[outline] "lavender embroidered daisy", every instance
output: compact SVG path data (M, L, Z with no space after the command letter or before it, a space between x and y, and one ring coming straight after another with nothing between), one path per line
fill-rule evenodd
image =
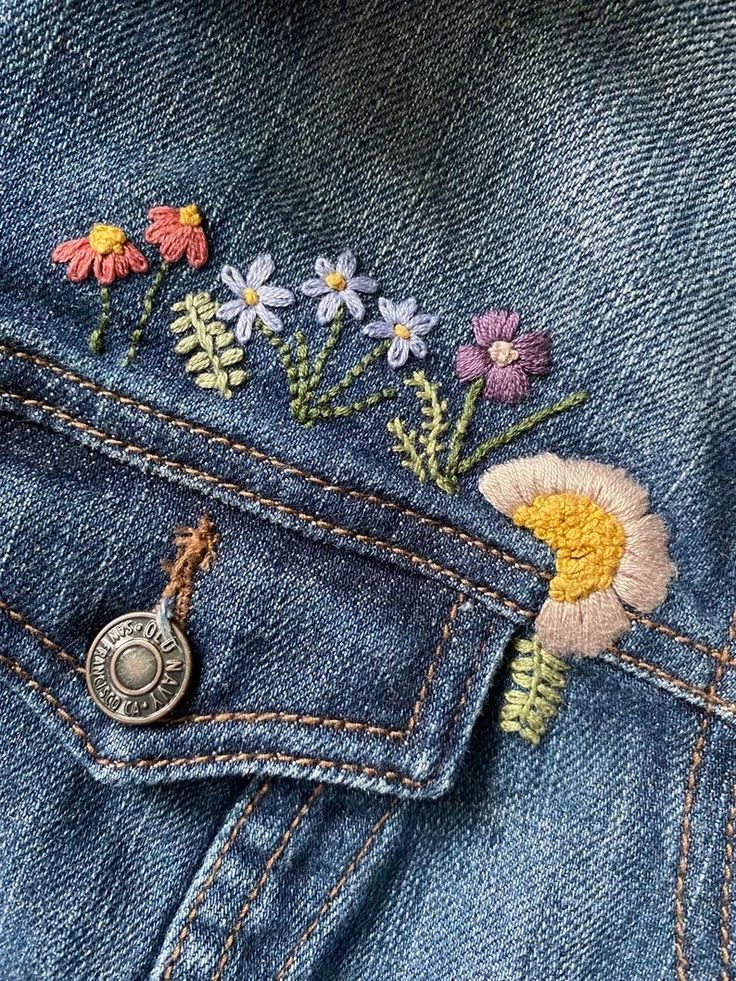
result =
M519 314L512 311L490 310L472 320L476 343L472 345L461 345L457 352L455 369L457 377L463 382L471 382L483 378L485 382L482 395L488 400L511 405L517 404L528 394L530 387L530 376L548 374L551 367L549 332L543 331L518 335Z
M267 254L261 254L251 263L244 278L235 266L224 266L221 271L221 279L235 295L236 299L224 302L216 311L217 318L228 321L238 318L235 330L237 340L242 344L247 343L251 337L253 326L257 320L276 333L283 329L282 319L269 308L286 308L295 302L295 295L288 289L267 284L275 268L272 257Z
M437 317L432 315L417 313L417 304L415 298L410 298L395 304L382 296L378 301L382 320L372 322L363 328L363 332L370 337L384 339L392 339L387 354L388 362L391 368L396 369L406 364L410 353L420 359L425 359L428 347L423 339L437 323Z
M377 282L367 276L356 276L357 259L351 251L345 250L334 264L326 258L317 258L315 265L316 277L305 281L301 288L303 293L310 297L321 297L317 311L318 323L323 324L332 322L342 308L346 308L354 319L361 322L365 315L365 309L359 294L373 294L378 288Z

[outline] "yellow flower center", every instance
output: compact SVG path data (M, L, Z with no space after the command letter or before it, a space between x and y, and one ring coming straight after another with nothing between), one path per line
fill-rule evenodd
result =
M506 341L495 341L488 349L489 355L493 362L500 366L505 366L519 359L519 353L513 348L512 344Z
M616 517L606 512L588 497L567 493L537 496L531 505L520 505L513 514L514 523L529 530L556 552L556 573L550 584L550 597L557 601L573 602L610 587L625 551L626 538L622 525Z
M88 239L90 247L96 252L101 255L105 255L113 253L117 255L122 255L124 251L124 245L127 240L127 236L121 228L113 225L99 224L95 224L90 231Z
M404 340L410 340L412 335L411 336L411 331L406 325L399 323L395 324L393 329L396 336Z
M244 302L249 306L253 306L257 305L259 301L259 297L258 293L254 289L250 287L246 287L242 294Z
M182 225L197 227L201 226L203 220L200 212L196 204L190 204L179 209L179 220Z
M324 278L325 284L333 290L339 292L344 290L347 285L347 281L343 274L338 271L334 271L327 274Z

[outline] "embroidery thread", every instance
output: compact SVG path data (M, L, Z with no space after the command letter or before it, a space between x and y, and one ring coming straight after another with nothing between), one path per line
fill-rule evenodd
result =
M560 706L570 664L545 650L535 634L531 639L517 638L512 645L516 655L510 665L511 680L515 686L505 692L500 715L500 727L504 732L515 733L532 745L537 746L548 730L549 722L556 717Z
M175 352L188 358L184 370L193 375L194 383L202 388L215 390L225 399L232 398L233 390L247 379L246 371L240 365L244 358L244 351L235 344L235 336L216 317L217 304L208 292L188 293L184 300L173 305L172 311L183 314L169 325L173 334L183 335L174 348Z
M488 501L520 527L526 528L555 552L556 570L545 601L536 620L536 633L543 648L555 655L573 654L595 656L618 640L632 626L623 604L648 614L663 602L675 570L669 555L667 530L660 516L649 513L648 492L623 470L591 461L561 458L548 452L491 467L480 479L479 488Z
M456 358L456 374L461 382L471 382L460 411L451 429L447 400L441 397L439 383L429 380L422 371L415 371L404 383L415 390L424 417L419 430L409 428L400 416L389 421L388 428L395 440L392 450L401 457L401 465L410 470L421 483L430 479L446 494L456 494L460 488L460 478L486 459L490 453L520 437L551 417L583 404L588 399L588 392L579 391L552 405L537 411L481 442L475 449L464 455L468 435L482 396L489 401L511 406L521 401L530 389L530 376L547 374L551 368L549 333L544 331L518 336L519 315L513 312L491 310L472 319L476 344L459 346Z

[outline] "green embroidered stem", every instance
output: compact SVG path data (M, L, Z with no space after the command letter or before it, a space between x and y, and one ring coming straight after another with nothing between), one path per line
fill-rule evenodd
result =
M104 335L110 321L111 301L111 295L109 286L102 286L100 294L101 298L101 312L100 317L96 326L90 335L89 340L89 346L91 351L95 354L100 354L104 352L105 346Z
M128 350L123 363L126 367L131 364L135 357L146 327L153 311L154 300L163 282L170 267L168 262L162 261L150 286L143 299L143 309L135 327L130 336Z
M331 388L317 399L316 406L328 404L339 394L351 386L366 370L372 364L386 354L392 342L392 339L386 339L376 345L356 364L347 370L344 376Z
M440 387L438 383L429 381L423 371L417 370L404 383L409 387L415 388L417 396L423 404L422 411L424 418L422 425L422 434L419 438L419 443L424 449L423 455L430 475L435 481L442 476L437 455L445 448L442 438L450 425L446 420L447 401L440 399L439 393Z
M462 411L455 425L449 444L449 450L446 463L445 472L449 481L457 483L458 466L467 435L477 404L485 383L485 378L480 378L472 383L468 389Z
M388 387L346 405L316 407L308 410L308 422L336 418L342 418L371 408L387 400L395 398L397 394L397 389Z
M512 644L517 653L510 667L512 680L517 687L506 691L500 717L500 726L503 731L515 732L532 745L538 745L548 728L549 721L555 717L560 706L570 664L544 650L536 635L531 639L518 639Z
M557 403L534 413L500 433L486 440L477 447L472 453L459 463L457 470L458 475L464 475L485 459L490 452L511 442L551 417L581 405L588 399L589 395L587 391L580 391L569 396Z
M279 354L282 366L289 385L289 394L293 398L297 395L298 389L298 372L296 367L293 362L291 349L288 343L282 340L280 336L262 321L257 318L255 325Z
M309 370L309 355L307 341L305 332L301 329L296 331L294 336L297 373L298 373L297 394L291 403L291 412L295 419L303 424L308 421L307 411L309 398L307 389Z
M316 356L312 372L307 383L307 392L310 396L318 387L322 377L325 366L340 337L344 320L345 308L341 307L335 318L330 325L329 333L325 342L322 348Z
M194 383L202 388L216 390L224 398L229 399L233 394L232 389L245 381L247 376L242 367L234 368L244 360L244 351L236 345L234 334L215 318L217 304L208 292L188 293L184 300L175 304L171 310L184 314L169 325L172 333L182 336L174 348L177 354L190 355L184 369L194 375Z
M413 472L420 482L425 482L427 478L427 472L424 462L424 455L417 450L417 434L416 430L407 431L402 420L398 416L388 423L388 429L398 442L392 447L393 451L404 455L406 459L401 460L401 465Z

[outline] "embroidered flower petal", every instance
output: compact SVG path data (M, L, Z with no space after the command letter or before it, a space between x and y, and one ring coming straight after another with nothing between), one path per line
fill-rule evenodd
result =
M471 321L477 342L481 346L487 347L499 340L510 341L516 336L519 326L519 315L516 311L490 310L482 314L474 317Z
M384 339L395 336L393 326L385 321L382 320L369 323L362 328L363 333L371 337Z
M258 303L254 309L258 317L267 327L276 332L280 332L283 328L283 324L279 316L274 313L261 303Z
M262 302L268 306L279 307L287 307L293 304L296 298L292 292L286 288L264 285L259 290L259 295Z
M568 460L559 462L564 463L564 488L572 492L591 497L606 511L612 513L623 522L639 518L646 514L649 508L649 497L647 491L624 470L589 460Z
M315 263L315 271L319 277L323 277L335 271L335 265L327 259L323 257L318 257Z
M669 584L676 572L669 558L667 529L660 517L652 514L647 515L626 524L626 549L613 582L613 588L622 601L645 613L649 613L662 603L666 596Z
M390 367L396 369L403 366L408 359L410 351L409 343L405 340L399 337L395 337L388 351L387 359Z
M254 259L247 270L245 286L258 290L272 274L275 268L275 264L270 254L261 254Z
M486 382L483 394L487 400L513 405L521 401L529 392L530 384L527 374L523 369L515 364L511 364L501 367L494 364L488 370L486 374Z
M411 353L416 357L422 359L426 357L427 353L427 344L419 337L415 336L408 342Z
M363 304L356 292L351 289L347 289L338 294L340 298L343 301L348 311L353 318L358 321L362 321L365 315L365 309Z
M318 323L325 324L334 320L341 306L340 296L333 291L330 291L322 297L318 306L317 315Z
M314 297L321 296L331 291L322 278L313 278L305 281L301 286L302 292L307 296Z
M378 302L379 311L384 320L391 323L395 323L400 322L400 318L397 307L393 302L384 297L379 297Z
M243 345L249 341L252 334L252 330L256 317L256 307L245 307L240 314L235 330L236 338L239 343Z
M418 314L410 318L408 325L411 329L413 335L424 336L430 332L437 325L438 317L424 314Z
M414 297L410 297L396 304L396 310L399 322L405 323L413 318L417 309L417 303Z
M490 358L486 349L474 344L472 345L462 345L457 349L455 368L456 376L463 382L473 381L485 375L490 368Z
M535 456L515 459L492 467L480 478L479 485L481 492L491 505L510 518L520 505L531 505L538 495L548 495L564 491L567 486L567 463L572 462L564 460L555 454L542 453Z
M574 654L586 656L594 656L615 643L630 627L630 621L618 597L612 588L593 593L573 603L558 602L548 598L543 605L535 623L535 630L542 645L548 650L560 654Z
M335 265L336 270L343 275L346 280L351 279L354 275L356 269L357 263L356 257L350 250L346 250L339 256Z
M247 285L245 280L237 268L233 266L226 265L221 268L221 278L224 284L235 294L239 297L242 297Z
M84 281L90 275L95 257L95 253L91 249L87 248L78 250L71 258L67 271L67 276L70 281L77 283Z
M378 283L374 280L368 277L362 276L354 276L349 279L347 285L349 289L366 294L371 294L376 292L378 288Z
M513 347L519 356L518 363L526 372L537 375L543 375L549 373L551 366L551 339L549 333L545 331L541 331L520 335L514 340Z
M129 271L143 273L148 270L148 261L138 248L130 242L126 242L123 247L123 256L126 266L126 272L118 274L123 276L128 274Z
M201 229L197 229L201 234L191 236L186 247L186 258L190 265L197 269L202 268L206 263L208 259L208 248L206 239Z
M245 304L243 300L239 299L234 299L225 302L218 307L216 311L216 318L221 320L228 321L232 320L239 316L241 312L245 309Z
M62 263L70 262L81 253L91 252L87 237L80 238L65 241L56 246L51 255L52 261Z
M96 254L94 258L93 267L93 272L97 280L103 285L111 285L114 281L116 277L115 264L115 257L114 253L108 253L106 254Z

